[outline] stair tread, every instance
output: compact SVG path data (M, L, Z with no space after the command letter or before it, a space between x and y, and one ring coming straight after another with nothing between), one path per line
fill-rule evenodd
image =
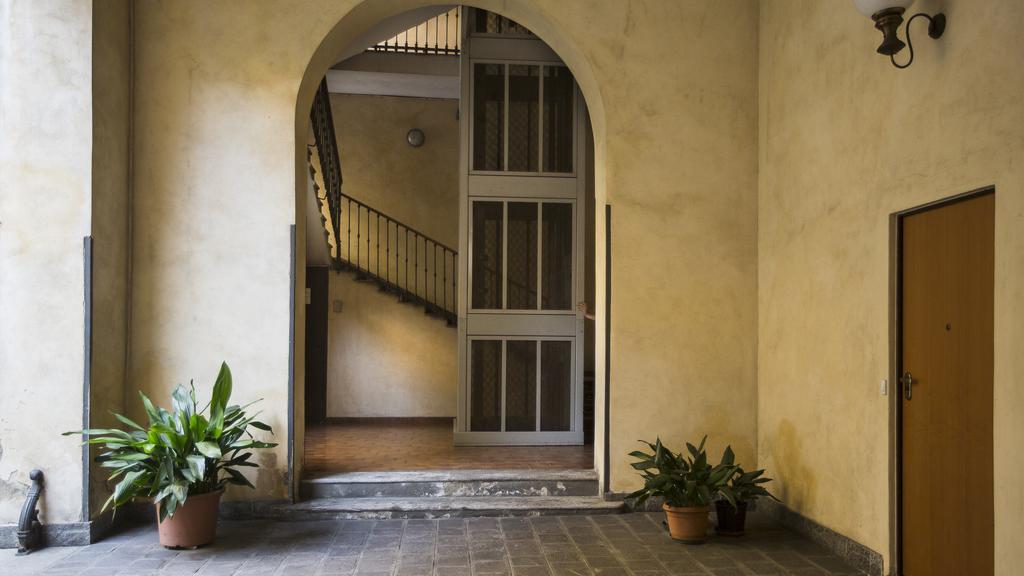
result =
M472 497L457 497L366 498L320 498L290 505L286 508L295 511L320 512L386 512L429 511L446 512L450 511L531 510L621 510L624 502L608 501L599 496L549 496L527 497L496 497L492 496Z
M381 472L352 472L324 474L302 479L302 483L315 484L379 483L444 482L461 482L484 481L492 482L509 481L595 481L599 478L595 470L547 469L475 469L473 470L436 470Z

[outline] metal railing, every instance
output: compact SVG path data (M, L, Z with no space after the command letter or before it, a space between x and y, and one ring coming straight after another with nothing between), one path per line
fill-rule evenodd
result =
M359 279L375 281L381 289L396 293L401 300L422 305L427 313L439 314L450 324L455 324L457 317L457 277L458 255L455 250L398 220L342 192L341 166L326 80L323 80L315 96L311 112L311 121L316 144L315 148L324 190L322 201L326 202L331 223L325 220L324 225L337 267L355 271Z
M337 234L341 211L341 197L342 175L330 102L330 98L325 77L321 82L315 95L310 115L312 130L314 135L320 168L331 224L331 229L327 232ZM335 237L335 246L338 244Z
M457 7L435 17L368 48L369 51L383 52L456 55L460 53L461 36L459 27L460 11Z
M341 194L343 206L341 222L337 230L339 260L342 265L355 271L359 277L376 281L382 289L396 292L401 299L424 306L426 312L440 315L453 325L457 318L457 277L458 253L448 246L348 195Z

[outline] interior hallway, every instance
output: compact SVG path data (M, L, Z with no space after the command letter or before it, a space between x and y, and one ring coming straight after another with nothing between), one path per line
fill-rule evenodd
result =
M363 422L349 421L342 423L310 424L306 427L304 472L404 471L453 469L593 469L593 444L571 446L454 447L452 422L444 420L385 421L369 419Z

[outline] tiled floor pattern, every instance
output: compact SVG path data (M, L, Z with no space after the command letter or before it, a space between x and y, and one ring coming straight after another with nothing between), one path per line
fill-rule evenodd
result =
M154 528L135 528L88 547L43 550L23 559L13 557L13 550L0 551L0 573L81 576L104 575L296 575L467 576L498 575L523 576L600 575L604 576L705 575L731 576L860 574L821 548L755 516L745 538L714 538L706 545L692 546L671 541L661 524L662 514L626 514L622 515L519 518L478 518L443 520L355 520L328 522L222 522L217 543L194 551L171 551L158 546Z
M383 424L371 421L366 423L311 425L306 428L304 471L309 472L399 471L451 469L590 469L594 467L592 445L574 446L456 447L452 446L453 432L451 422L400 422Z

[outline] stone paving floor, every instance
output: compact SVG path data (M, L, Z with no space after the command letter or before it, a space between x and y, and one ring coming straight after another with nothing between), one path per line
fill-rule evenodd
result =
M45 549L18 559L12 550L0 550L0 575L34 574L79 576L106 575L311 575L446 576L507 575L511 576L612 575L652 576L657 575L844 575L861 574L823 549L754 514L745 538L714 537L705 545L685 545L672 541L663 529L661 514L638 514L519 518L477 518L430 520L350 520L315 522L221 522L216 543L194 551L172 551L160 547L153 527L135 527L87 547Z

